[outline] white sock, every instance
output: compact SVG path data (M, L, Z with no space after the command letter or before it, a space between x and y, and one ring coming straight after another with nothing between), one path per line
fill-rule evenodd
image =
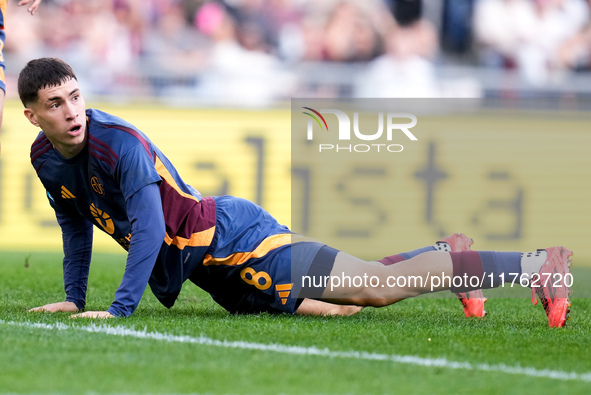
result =
M539 251L525 253L521 253L521 266L524 278L526 274L530 280L532 275L538 273L546 261L547 257L547 250L537 250Z
M433 246L437 251L448 252L452 252L451 246L446 242L438 242Z

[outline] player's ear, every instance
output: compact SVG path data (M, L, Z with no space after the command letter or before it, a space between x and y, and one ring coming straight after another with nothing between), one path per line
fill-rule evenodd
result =
M24 114L27 119L28 119L30 123L37 127L39 127L40 126L36 118L35 114L33 110L27 107L24 110Z

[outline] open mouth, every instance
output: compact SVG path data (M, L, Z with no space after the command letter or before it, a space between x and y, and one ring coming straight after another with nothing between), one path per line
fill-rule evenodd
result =
M69 129L69 134L78 135L81 129L81 125L76 125Z

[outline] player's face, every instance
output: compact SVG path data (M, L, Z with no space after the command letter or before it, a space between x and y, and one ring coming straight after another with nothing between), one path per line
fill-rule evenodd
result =
M78 154L85 146L87 137L86 128L85 103L75 79L71 79L60 85L39 89L37 102L25 108L25 115L33 125L41 128L46 136L57 150L66 158L71 158Z

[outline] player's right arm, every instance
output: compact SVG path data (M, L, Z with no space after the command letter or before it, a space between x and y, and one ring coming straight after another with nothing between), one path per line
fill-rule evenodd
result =
M92 251L93 228L91 222L80 216L73 216L66 213L52 203L56 213L57 220L62 230L64 258L63 264L64 287L66 294L66 300L62 302L53 303L31 309L30 311L36 311L55 312L59 311L72 312L80 311L84 309L86 301L86 294L88 277Z
M48 304L34 308L30 309L29 312L48 312L52 313L59 312L75 312L79 311L79 310L75 303L66 301L64 302L60 302Z

